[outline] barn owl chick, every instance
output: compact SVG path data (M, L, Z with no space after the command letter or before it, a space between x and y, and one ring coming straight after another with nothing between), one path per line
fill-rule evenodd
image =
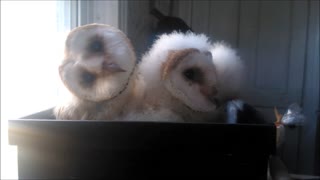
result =
M62 63L59 68L60 77L67 89L73 94L73 98L69 103L56 107L55 112L57 119L107 119L116 116L117 112L125 101L130 87L130 78L135 69L136 59L132 46L128 38L120 30L108 25L98 24L89 24L74 29L68 34L65 45L65 55Z
M147 109L154 114L158 112L167 112L165 117L161 119L161 116L152 115L157 118L161 121L171 117L176 121L191 121L197 118L194 113L207 113L216 111L219 105L218 99L216 97L218 92L216 68L213 62L210 50L211 44L206 36L202 34L187 33L187 34L174 32L174 33L162 35L154 44L148 53L144 55L141 62L138 66L138 71L145 84L147 85L142 95L144 100L143 109Z

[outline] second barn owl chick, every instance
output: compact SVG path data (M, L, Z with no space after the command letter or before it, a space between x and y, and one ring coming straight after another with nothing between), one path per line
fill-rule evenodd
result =
M69 102L56 107L55 112L57 119L89 119L93 120L104 119L112 119L118 114L129 93L131 86L130 79L135 69L136 59L131 43L124 33L118 29L108 25L100 24L89 24L74 29L67 37L65 45L65 54L64 59L59 68L60 77L66 87L73 94L73 99Z
M143 57L141 62L138 66L138 73L146 85L142 95L144 101L141 108L145 117L156 118L151 120L168 121L194 121L198 117L202 117L202 113L207 114L216 111L219 105L218 99L215 98L218 92L216 68L213 62L210 50L211 44L206 36L202 34L187 33L187 34L174 32L174 33L162 35L154 44L150 50ZM157 112L163 112L158 115Z

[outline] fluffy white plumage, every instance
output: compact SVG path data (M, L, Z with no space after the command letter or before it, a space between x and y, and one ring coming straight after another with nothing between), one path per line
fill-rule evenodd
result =
M199 87L187 87L186 83L178 81L184 81L182 72L186 69L195 66L204 69L205 67L214 71L214 67L211 58L208 54L212 46L207 36L200 34L189 33L185 34L174 32L174 33L162 35L159 38L152 47L142 58L142 60L138 66L139 84L145 84L143 91L138 92L139 96L136 97L142 97L143 101L140 105L140 114L138 113L134 119L140 119L147 118L156 121L191 121L195 119L194 114L198 111L209 111L208 107L216 108L216 104L212 104L207 100L203 99L202 95L199 91ZM177 64L175 70L169 71L168 80L163 79L164 68L170 59L173 53L177 53L185 51L188 55L184 58L183 62ZM210 85L214 85L216 80L214 76L207 81ZM197 105L192 104L192 100L196 101L200 99ZM187 96L194 92L193 98ZM192 51L189 55L188 51ZM206 107L201 107L202 104ZM134 116L135 112L131 114Z
M243 80L244 65L234 49L224 43L211 43L208 37L203 34L187 33L186 34L175 32L174 33L162 35L154 44L150 50L143 56L142 60L138 66L138 71L140 82L145 85L142 91L138 92L144 101L140 106L141 112L136 114L134 119L141 119L145 118L152 119L156 121L166 121L170 119L173 121L210 121L221 122L225 115L223 105L226 101L238 96ZM200 68L207 78L206 84L188 86L178 81L185 81L176 77L180 75L179 72L172 72L172 80L166 81L162 78L164 64L166 64L172 52L181 52L189 49L195 49L199 51L199 55L195 56L188 56L183 58L193 62L189 65ZM201 87L205 87L209 91L213 86L218 90L217 94L209 92L209 96L204 96L201 91ZM206 54L208 51L212 54L212 64L206 62L206 58L200 55ZM188 62L181 62L180 70L188 67ZM208 102L204 102L204 98L208 98ZM179 71L179 67L174 70L172 71ZM218 108L218 103L223 107ZM219 101L212 102L212 99ZM170 87L167 86L170 81Z
M184 34L176 32L162 35L142 58L141 62L134 68L136 58L130 42L120 30L109 26L94 24L78 28L71 32L66 42L66 56L60 68L60 74L63 81L73 95L73 99L69 102L57 107L55 113L58 119L94 119L140 121L173 121L177 122L196 121L222 121L224 114L220 105L233 98L237 97L243 81L244 67L236 51L224 43L212 43L206 35L202 34L188 33ZM96 36L104 42L107 53L87 56L85 52L88 50L87 46L92 41L87 41ZM89 88L84 87L79 83L84 76L80 76L83 70L101 78L94 79L94 86L89 83ZM125 69L125 71L118 73L105 73L104 67L113 69L115 64L116 68ZM91 76L85 76L86 79L91 81Z
M245 67L243 61L237 53L235 49L231 48L230 46L223 42L217 42L212 45L211 51L214 63L216 67L218 77L219 87L219 99L222 101L227 101L232 99L239 98L241 90L242 90L246 76L245 75Z

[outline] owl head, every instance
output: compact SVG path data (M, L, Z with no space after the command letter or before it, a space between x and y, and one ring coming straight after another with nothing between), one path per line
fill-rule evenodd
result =
M169 52L167 61L163 65L161 71L162 72L161 76L167 90L170 91L173 96L179 99L186 105L192 109L196 111L211 111L217 108L218 102L215 96L216 96L218 92L217 85L217 76L215 67L212 60L212 54L208 51L202 52L195 48L187 48L189 49L177 50L173 50Z
M199 111L204 112L213 111L218 107L219 103L216 98L218 92L217 83L217 78L216 69L212 59L212 55L210 51L211 44L206 36L202 34L188 33L180 33L174 32L174 33L162 35L154 44L151 49L142 59L141 66L140 64L141 73L149 84L149 86L156 86L161 83L169 93L176 99L186 106L195 111Z
M124 33L123 33L118 29L108 25L100 24L90 24L73 29L68 35L65 44L65 54L64 59L59 68L60 77L67 88L76 96L82 99L96 102L100 101L109 100L115 97L125 90L136 63L136 57L131 43Z

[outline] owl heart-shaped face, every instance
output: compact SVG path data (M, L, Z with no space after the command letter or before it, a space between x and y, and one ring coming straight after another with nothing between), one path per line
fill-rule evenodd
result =
M136 58L130 42L126 36L119 30L111 26L100 24L92 24L79 27L70 32L66 41L65 54L65 58L60 68L60 77L68 89L76 96L82 99L93 101L102 101L112 99L124 91L129 82L130 77L134 69L136 62Z
M202 52L197 49L189 48L191 49L187 49L172 51L170 51L167 60L163 65L162 70L162 79L164 82L166 87L171 94L193 110L203 112L212 111L216 109L218 105L218 101L216 97L218 92L217 85L216 69L213 63L211 53L208 51Z

